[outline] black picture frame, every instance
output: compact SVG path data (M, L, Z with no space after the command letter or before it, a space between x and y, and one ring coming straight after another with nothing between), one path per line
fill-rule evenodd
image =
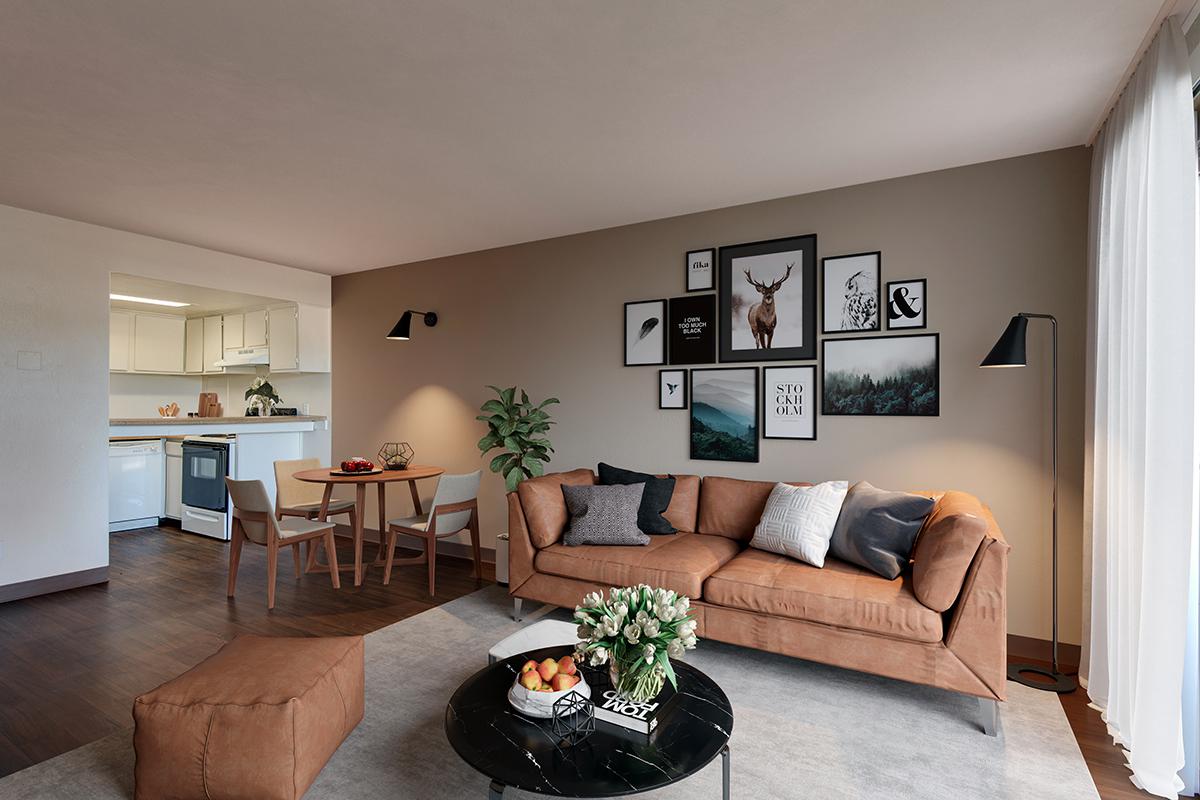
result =
M821 261L821 280L822 334L831 335L881 332L883 312L881 305L882 258L880 250L824 257ZM831 287L828 273L831 263L852 259L872 258L874 259L874 291L870 294L862 293L874 303L874 324L870 326L846 328L838 327L833 329L831 319L842 320L842 314L832 315L830 311L830 300L828 296Z
M658 409L663 410L689 410L689 388L690 379L689 370L685 368L678 369L671 368L658 370L659 378L657 387L658 395ZM663 393L664 381L669 374L680 374L680 405L664 405L664 397Z
M720 247L718 254L719 288L718 297L719 361L725 362L814 360L817 354L817 270L819 266L816 233ZM755 346L746 316L753 307L743 292L739 292L737 303L734 298L734 277L732 273L735 261L774 255L785 257L794 253L799 254L800 268L798 288L800 293L800 345L786 346L772 341L769 349ZM776 310L777 324L779 315L790 312ZM773 283L781 279L772 272ZM742 342L735 346L735 338Z
M822 343L821 376L821 415L826 416L883 416L906 417L940 417L940 336L937 332L911 335L886 335L832 339L824 339ZM829 379L831 366L830 347L843 348L868 346L872 342L884 340L911 347L917 342L924 339L932 339L933 348L932 379L933 401L929 410L919 412L907 411L879 411L874 409L874 401L868 404L872 410L862 411L831 410ZM876 386L883 379L881 375L875 378ZM910 392L902 396L911 396ZM911 400L906 404L911 407Z
M762 371L763 386L761 396L762 403L761 420L762 439L770 440L816 441L821 402L816 364L806 364L802 365L779 365L763 366ZM769 431L769 423L770 417L768 402L772 394L770 390L771 373L785 370L803 370L809 372L812 395L810 403L810 410L812 431L810 436L793 436L771 435Z
M703 248L686 252L684 257L685 287L686 292L696 292L713 291L715 287L715 279L717 255L716 248ZM707 286L692 287L691 283L693 256L708 253L709 277Z
M666 364L667 354L667 343L666 322L667 302L666 298L630 301L624 303L624 310L622 332L623 365L627 367L632 366L660 366ZM658 321L654 327L647 332L646 336L653 336L659 343L658 354L656 360L636 361L630 361L630 308L637 306L655 304L660 304L661 309L657 317Z
M911 279L890 281L886 283L887 291L885 297L884 314L887 320L887 331L907 331L926 330L928 326L928 283L926 278L915 278ZM921 325L894 325L891 311L894 300L892 287L918 283L922 285L920 297L921 303Z
M735 366L727 367L691 368L689 376L689 457L693 460L704 460L758 463L760 455L759 439L761 434L759 379L760 368L756 366ZM703 378L712 373L729 373L734 372L746 373L741 384L752 392L752 398L735 412L728 408L720 409L698 400L697 385L697 375ZM716 421L734 428L739 421L732 413L750 414L753 419L753 435L748 437L736 435L710 426ZM709 422L700 421L704 430L697 431L697 414L703 415ZM704 391L698 396L705 397L710 392ZM728 398L728 392L722 389L721 394ZM707 410L717 412L710 415Z
M668 298L667 322L668 362L671 366L709 364L716 363L717 347L717 312L716 295L709 293Z

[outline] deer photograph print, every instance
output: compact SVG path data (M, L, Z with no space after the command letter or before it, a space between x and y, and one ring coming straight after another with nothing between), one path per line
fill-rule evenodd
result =
M881 330L880 319L880 271L881 253L871 252L826 258L822 260L823 278L823 332L827 334Z
M937 334L882 336L823 340L822 415L911 416L938 416L940 404L939 387L939 338Z
M763 367L763 439L789 439L816 440L816 367L812 365L797 366Z
M715 250L710 248L705 250L689 251L685 256L686 291L690 292L701 291L708 291L714 289L714 272Z
M668 302L668 339L669 361L670 365L711 364L716 361L716 298L713 294L672 297Z
M624 366L651 365L666 364L666 340L665 333L666 299L628 302L624 304Z
M691 410L690 455L692 459L749 462L759 461L758 367L691 369Z
M659 409L686 409L688 405L688 371L683 369L668 369L659 371Z
M888 329L922 329L927 327L926 308L927 304L925 279L888 282L885 299Z
M816 358L816 235L806 235L720 248L719 254L720 297L720 361L804 360Z

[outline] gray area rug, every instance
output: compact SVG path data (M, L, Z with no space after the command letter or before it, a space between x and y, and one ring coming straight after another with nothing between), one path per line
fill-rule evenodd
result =
M714 678L729 695L736 713L732 742L732 793L734 798L843 798L1061 800L1096 800L1098 796L1056 695L1009 683L1009 701L1002 706L1002 732L995 738L984 736L975 725L976 700L947 692L712 642L704 642L687 659ZM510 607L502 588L490 587L370 634L366 638L366 716L309 790L306 798L486 798L488 781L459 760L442 733L445 704L458 684L485 663L489 646L521 627L506 616ZM104 800L132 797L132 733L118 733L0 780L0 798ZM643 796L693 800L720 797L720 759L681 784ZM526 625L550 609L527 616ZM529 797L510 790L505 797Z

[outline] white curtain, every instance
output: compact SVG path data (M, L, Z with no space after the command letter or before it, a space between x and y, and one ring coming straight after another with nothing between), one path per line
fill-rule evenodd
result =
M1089 696L1102 713L1115 740L1126 749L1133 782L1154 795L1173 798L1186 788L1178 773L1185 767L1184 724L1195 725L1195 715L1184 715L1185 663L1193 614L1189 613L1189 590L1195 564L1200 505L1197 488L1197 194L1190 77L1186 48L1178 17L1165 21L1095 142L1093 161L1088 393L1088 465L1085 522L1090 540L1090 628L1083 670Z

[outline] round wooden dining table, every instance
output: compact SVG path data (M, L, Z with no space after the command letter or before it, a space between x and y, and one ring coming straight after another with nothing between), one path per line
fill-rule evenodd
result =
M355 519L353 537L355 558L353 567L355 587L361 585L364 570L363 561L363 544L366 491L368 484L378 485L378 515L380 536L379 553L373 562L373 566L382 564L384 543L388 519L386 507L386 487L388 483L408 482L415 514L420 516L423 512L416 481L437 477L445 473L444 468L427 465L410 465L404 469L384 470L371 474L334 474L334 468L322 468L300 471L292 476L298 480L325 484L324 494L317 518L324 522L327 518L328 507L335 486L353 484L355 488ZM315 550L310 550L306 572L314 567Z

